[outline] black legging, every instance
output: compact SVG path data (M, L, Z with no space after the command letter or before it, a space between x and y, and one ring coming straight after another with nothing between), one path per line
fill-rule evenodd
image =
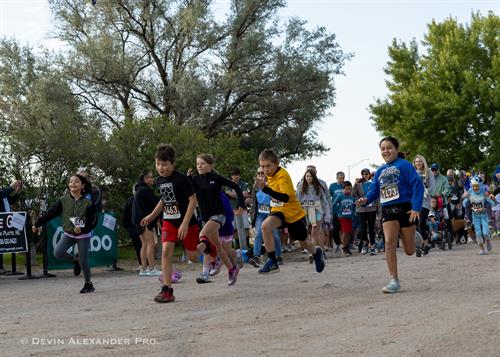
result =
M430 210L422 206L421 210L419 220L417 227L418 232L422 235L423 240L428 240L428 231L427 220Z
M136 228L132 227L127 229L128 234L131 239L135 249L136 255L139 265L141 265L140 252L142 245L139 235Z
M333 240L336 245L339 246L341 245L340 236L340 222L339 222L337 214L334 213L333 215L332 222L333 223L332 232Z
M360 249L364 244L364 242L368 242L368 232L369 234L369 238L370 246L374 248L375 242L375 230L376 210L371 212L358 212L358 216L360 221L360 228L361 232Z

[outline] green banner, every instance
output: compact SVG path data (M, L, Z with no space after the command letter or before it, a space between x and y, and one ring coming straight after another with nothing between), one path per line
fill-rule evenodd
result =
M91 239L89 259L89 263L91 267L100 266L107 266L116 263L118 254L117 224L113 213L108 212L98 213L98 224L93 230ZM47 223L48 269L68 269L73 268L73 263L54 258L54 248L63 235L63 231L61 225L61 216ZM68 250L68 254L73 254L74 246Z

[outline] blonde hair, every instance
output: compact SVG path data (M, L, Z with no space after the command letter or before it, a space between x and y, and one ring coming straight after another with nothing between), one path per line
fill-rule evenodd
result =
M431 173L426 160L422 155L416 155L414 159L413 160L413 165L415 168L415 162L418 158L421 162L422 161L424 168L423 170L425 178L427 179L430 177Z

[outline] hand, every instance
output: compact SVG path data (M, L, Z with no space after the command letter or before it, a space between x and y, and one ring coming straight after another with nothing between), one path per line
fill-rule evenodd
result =
M22 188L22 181L20 180L16 180L12 182L10 186L16 191L19 192Z
M234 214L238 216L243 214L244 210L245 211L242 207L238 207L235 211L234 209Z
M193 174L193 170L190 166L190 169L189 167L186 173L187 176L192 176Z
M255 180L255 184L258 188L262 190L266 185L266 179L263 177L256 177Z
M144 227L146 226L151 222L152 218L151 219L150 215L148 215L142 219L140 223L141 226Z
M188 224L182 223L178 229L178 236L179 240L182 240L187 236L189 227L188 228Z
M410 211L406 212L410 214L409 221L410 222L414 222L419 218L420 214L420 212L419 211L410 210Z
M358 198L360 199L356 200L356 206L359 207L367 203L367 198L365 197L361 197L363 198Z
M80 227L76 227L75 226L74 231L76 234L80 234L81 232L81 228Z

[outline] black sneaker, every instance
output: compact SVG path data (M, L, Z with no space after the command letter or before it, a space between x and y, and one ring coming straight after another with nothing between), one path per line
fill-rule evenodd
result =
M73 263L74 263L73 271L75 276L79 276L81 272L81 267L80 267L78 259L75 259Z
M283 259L280 255L278 258L277 256L277 261L278 265L283 265Z
M260 266L260 258L258 256L254 256L250 258L249 257L248 262L249 264L256 268L259 268Z
M352 254L350 250L348 249L350 248L343 248L342 250L342 254L346 256L352 256Z
M88 282L86 282L83 287L80 291L80 293L90 293L95 291L95 289L92 283L93 282L86 283Z
M325 266L324 252L323 251L320 247L316 246L316 251L314 255L315 267L317 272L320 273L324 270Z
M423 250L423 255L427 255L429 253L430 247L429 245L426 245Z
M421 257L422 255L422 249L421 247L417 247L416 250L416 257Z

